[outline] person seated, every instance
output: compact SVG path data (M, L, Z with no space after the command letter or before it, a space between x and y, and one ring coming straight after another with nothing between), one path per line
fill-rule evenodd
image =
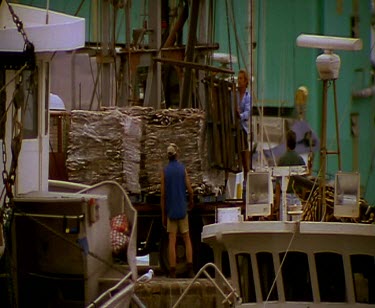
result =
M305 162L303 158L295 151L296 145L296 133L292 130L288 130L286 137L286 143L287 149L285 153L278 159L277 165L280 166L288 166L305 165Z
M305 165L304 159L295 151L296 143L296 133L292 130L288 130L286 137L286 145L287 149L285 153L278 159L277 164L279 166L294 166ZM293 192L293 186L291 182L289 182L286 197L288 205L297 206L301 206L301 202L297 195ZM280 208L281 193L281 189L280 180L277 180L275 190L275 208Z

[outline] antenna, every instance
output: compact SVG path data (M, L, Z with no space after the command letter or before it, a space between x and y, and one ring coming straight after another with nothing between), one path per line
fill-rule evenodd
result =
M338 154L338 159L339 171L341 171L340 144L339 139L338 117L336 93L336 79L338 79L341 62L340 57L332 52L335 50L357 51L362 49L362 39L315 35L302 34L297 37L296 42L297 46L302 47L323 49L324 53L318 56L316 60L316 66L323 83L323 97L321 133L320 170L319 177L320 194L322 203L323 213L325 213L326 204L325 195L325 184L326 162L327 151L326 144L327 134L326 130L327 122L327 95L329 82L333 82L334 97L336 130L337 150L336 152L330 151L329 154Z
M340 57L332 52L336 50L357 51L362 49L362 40L360 39L314 35L302 34L297 37L296 43L298 47L317 48L324 49L324 53L318 56L316 60L317 69L322 80L333 80L338 79L341 62Z

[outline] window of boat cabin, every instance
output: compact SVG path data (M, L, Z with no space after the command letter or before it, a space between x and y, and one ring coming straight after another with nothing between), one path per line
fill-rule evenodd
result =
M230 265L229 260L229 255L227 250L223 250L221 256L221 264L222 272L224 276L224 277L229 278L231 277Z
M5 128L5 117L3 116L5 113L6 96L6 92L5 90L1 92L0 93L0 114L2 115L0 121L0 139L4 140ZM2 89L5 85L5 70L0 69L0 89Z
M37 138L38 120L37 106L38 102L37 79L38 74L29 70L22 71L22 78L20 84L20 89L16 95L16 91L12 94L7 95L15 95L15 99L17 102L17 98L22 100L20 108L22 108L22 114L23 136L25 138ZM6 112L6 93L5 88L0 94L0 111L3 116ZM0 89L4 87L6 83L6 70L0 70ZM5 127L6 117L2 117L0 125L0 138L3 139L5 132ZM19 78L14 79L18 82Z
M351 255L350 259L352 271L352 276L355 295L356 302L358 303L375 304L375 257L368 255Z
M315 259L318 282L320 297L321 302L346 302L346 297L345 276L342 255L336 253L328 252L322 253L315 253Z
M256 302L256 298L255 289L254 279L250 254L246 253L240 253L236 255L236 262L238 277L238 281L240 289L240 293L243 303Z
M272 253L268 252L260 252L256 254L258 270L261 289L263 301L273 301L278 300L277 286L274 283L275 278L275 274L273 258Z
M309 268L308 257L306 253L298 252L279 253L280 264L282 264L282 275L285 297L285 301L313 301L313 297L312 290L310 274Z
M26 139L30 139L38 137L38 79L37 81L38 75L37 70L33 71L25 70L22 74L23 81L21 86L24 94L24 103L22 115L23 131L23 137Z

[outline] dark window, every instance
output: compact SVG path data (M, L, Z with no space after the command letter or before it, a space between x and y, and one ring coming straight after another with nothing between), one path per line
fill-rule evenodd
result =
M350 258L351 261L352 275L355 294L356 302L363 303L371 304L375 304L375 257L367 255L352 255Z
M280 265L282 262L282 274L285 296L286 301L313 301L311 282L309 268L308 259L307 254L300 252L289 252L287 253L280 253ZM285 260L283 260L285 256Z
M251 260L250 255L246 253L236 254L236 262L240 289L241 298L244 303L252 302L256 302L256 298L254 280Z
M22 89L24 93L24 104L22 116L23 128L23 137L26 139L32 139L37 138L38 134L38 87L37 80L38 76L37 71L29 71L25 70L23 73L23 78Z
M345 278L342 255L335 253L316 253L315 258L317 273L318 282L320 295L320 300L323 302L346 302Z
M227 251L225 249L223 252L222 250L221 261L222 271L223 275L227 278L230 278L231 276L230 265L229 260L229 256Z
M4 139L5 129L6 116L5 114L6 106L5 108L6 100L6 93L5 89L1 92L0 93L0 113L1 117L0 122L0 139ZM2 89L5 85L5 70L1 70L0 68L0 89Z
M277 287L275 282L274 284L275 276L274 266L272 254L268 252L261 252L256 254L258 269L261 288L263 301L273 301L278 300Z

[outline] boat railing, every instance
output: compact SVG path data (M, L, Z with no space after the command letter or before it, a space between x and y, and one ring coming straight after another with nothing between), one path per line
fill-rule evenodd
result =
M136 303L138 307L143 308L147 307L143 303L134 292L134 289L137 283L145 283L150 281L153 277L153 271L149 270L147 273L138 278L136 282L134 282L130 279L131 277L131 271L115 285L104 292L85 308L91 308L100 307L104 308L117 307L118 304L132 300Z
M108 203L112 205L110 207L111 213L109 214L113 217L119 214L125 214L127 217L131 225L131 232L129 241L127 249L127 259L132 275L133 282L138 278L136 262L136 256L137 242L136 238L137 232L137 212L133 206L126 192L122 186L118 183L114 181L104 181L87 188L84 188L76 194L102 194L107 195Z
M84 184L66 181L56 180L49 179L48 182L48 189L49 191L60 192L77 192L86 188L88 188L91 186Z
M232 300L233 296L237 304L241 303L241 298L237 292L219 269L214 263L207 263L202 267L188 285L187 287L178 299L176 303L174 304L172 308L177 308L180 304L183 299L187 294L189 290L195 282L201 275L203 273L209 280L214 286L223 298L222 304L228 303L229 305L233 304ZM222 280L225 284L229 291L226 295L224 291L218 284L212 276L207 272L207 268L211 268L210 267L214 269L216 274L218 274Z

